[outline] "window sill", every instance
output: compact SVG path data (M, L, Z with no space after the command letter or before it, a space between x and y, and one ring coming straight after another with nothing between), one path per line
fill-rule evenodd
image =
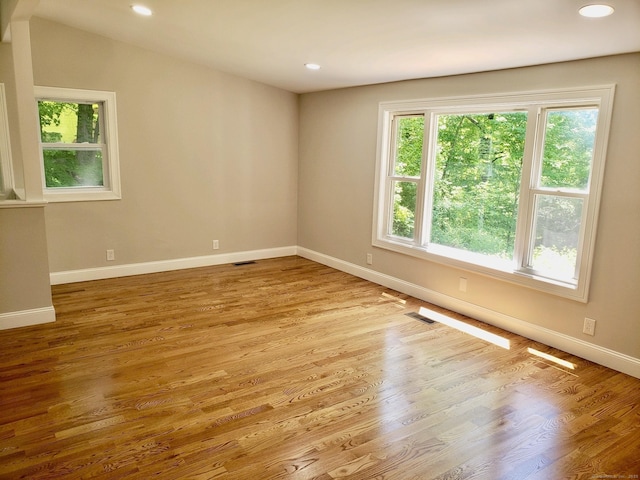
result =
M47 205L47 202L36 201L14 200L0 200L0 209L30 208L43 207Z
M24 199L25 195L23 189L12 189L4 194L0 194L0 209L28 208L41 207L46 206L48 202L39 200L40 201L26 200Z
M373 246L455 268L482 275L494 279L507 282L539 291L581 302L586 304L588 297L588 292L583 285L559 281L520 271L514 269L510 261L499 261L493 262L484 258L480 261L471 257L481 257L471 254L456 257L444 253L449 249L445 247L425 248L385 239L374 239Z
M120 200L122 196L112 191L84 189L80 190L74 189L62 189L59 191L45 190L44 196L47 201L51 203L79 202L86 201L99 201Z

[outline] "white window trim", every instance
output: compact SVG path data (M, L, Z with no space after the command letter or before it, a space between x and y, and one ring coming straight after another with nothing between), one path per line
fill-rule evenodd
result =
M35 86L34 91L36 102L40 100L48 100L64 102L84 101L89 102L100 102L104 104L103 126L105 131L103 132L107 155L104 172L104 186L94 187L48 188L45 183L44 164L42 143L40 141L40 159L44 197L48 202L92 201L99 200L116 200L121 199L120 170L119 166L117 124L116 96L115 92L74 89L54 87Z
M582 302L587 303L596 240L597 224L612 111L615 85L603 85L565 89L425 99L391 102L381 102L379 106L377 160L375 176L374 209L372 242L374 246L484 275ZM425 182L429 182L433 166L427 165L428 151L432 146L434 132L428 127L430 112L467 113L474 110L484 111L488 109L527 110L537 118L541 108L558 106L598 105L599 110L596 139L588 198L585 208L578 267L578 284L566 283L539 276L510 262L498 266L492 261L483 261L482 256L440 246L425 245L423 237L414 242L388 235L388 179L389 163L393 161L390 154L392 148L391 122L394 116L400 114L425 113L425 136L422 179L418 189L417 202L423 203L425 210L431 207L425 204ZM520 205L517 222L519 230L528 232L531 219L534 185L524 185L524 180L521 184ZM535 128L527 128L522 179L533 178L531 174L534 152L540 140L535 138ZM516 255L525 255L525 245L515 244ZM416 225L416 237L423 235ZM424 221L425 213L421 217L416 223Z
M0 201L15 199L15 190L11 151L8 116L7 112L5 90L4 84L0 83L0 173Z

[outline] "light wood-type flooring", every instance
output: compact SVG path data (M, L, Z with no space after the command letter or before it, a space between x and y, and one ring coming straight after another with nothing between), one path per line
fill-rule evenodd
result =
M406 316L423 306L445 312L418 300L299 257L285 257L242 266L229 265L57 286L53 287L56 323L0 332L0 478L5 479L301 479L559 479L638 478L640 474L640 380L453 313L453 317L509 340L508 350L438 322L431 324ZM530 348L574 364L574 370L535 355Z

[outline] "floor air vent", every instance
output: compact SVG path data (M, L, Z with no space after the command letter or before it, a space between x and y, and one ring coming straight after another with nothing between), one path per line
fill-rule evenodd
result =
M418 312L411 312L406 314L406 316L431 324L436 323L435 321L428 318L419 314Z
M253 264L257 263L254 261L245 261L243 262L237 262L232 264L235 266L241 266Z

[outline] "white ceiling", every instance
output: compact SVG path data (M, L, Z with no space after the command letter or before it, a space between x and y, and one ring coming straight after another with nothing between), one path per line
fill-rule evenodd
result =
M640 0L608 0L617 11L608 18L592 19L579 16L577 10L591 0L40 0L36 12L37 16L157 51L180 57L224 71L298 93L400 80L476 72L640 51ZM150 7L154 13L151 17L142 17L133 13L129 7L135 1ZM308 62L319 63L323 68L315 72L306 70L303 65Z

